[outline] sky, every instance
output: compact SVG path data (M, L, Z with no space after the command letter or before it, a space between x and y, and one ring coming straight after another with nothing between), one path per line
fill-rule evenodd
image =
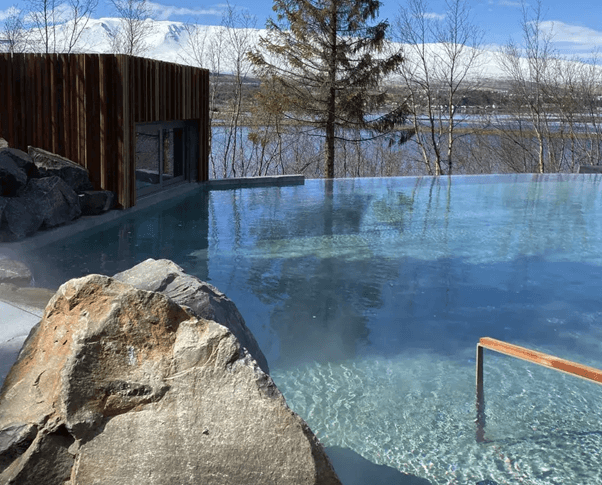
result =
M556 48L565 55L588 55L597 48L602 49L602 2L598 0L542 0L543 31L552 32ZM474 22L482 28L484 34L483 41L485 45L499 46L505 44L511 38L520 44L522 11L520 0L468 0ZM156 20L193 21L201 24L216 25L220 23L222 14L226 6L224 0L199 2L194 0L164 0L152 3ZM273 15L272 2L268 0L230 0L230 5L245 10L256 18L256 27L263 28L268 17ZM397 15L400 5L405 5L405 0L383 0L379 18L387 19L392 23ZM23 8L28 0L0 0L0 23L13 5ZM427 0L429 13L441 19L445 12L445 0ZM99 0L99 5L94 15L95 18L115 16L109 0ZM528 8L536 6L536 0L526 0ZM57 0L65 2L69 0Z

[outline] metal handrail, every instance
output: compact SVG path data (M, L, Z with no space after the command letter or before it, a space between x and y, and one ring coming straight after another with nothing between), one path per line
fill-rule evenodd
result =
M477 419L476 420L477 425L476 438L477 442L484 442L485 412L483 382L483 349L487 348L494 351L530 362L555 370L564 372L602 385L602 370L580 364L537 351L532 350L488 337L482 337L477 345L476 368Z

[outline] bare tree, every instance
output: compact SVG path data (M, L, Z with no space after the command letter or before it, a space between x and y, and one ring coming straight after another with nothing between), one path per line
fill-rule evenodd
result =
M221 27L210 27L193 23L188 23L183 27L187 34L186 47L179 57L185 62L209 70L210 81L209 90L209 114L211 127L214 127L214 117L218 110L218 94L221 90L222 68L222 48L224 41L224 36ZM217 178L216 150L214 145L213 134L214 128L211 129L209 142L210 146L209 155L213 178Z
M0 36L2 39L5 52L13 53L24 52L27 47L28 32L25 28L23 21L23 12L15 5L9 9L9 12L3 21L0 31Z
M245 84L251 71L251 63L246 54L255 45L256 17L227 4L219 27L211 27L189 24L184 27L188 34L187 47L181 58L187 62L210 70L210 115L212 123L211 155L210 159L214 177L244 176L248 174L251 152L243 146L246 140L243 132L247 129L242 125L247 125L246 113L250 108L245 105Z
M149 48L146 42L147 37L151 34L153 27L150 21L152 17L153 11L150 3L146 0L110 0L115 10L119 17L119 26L110 33L111 48L113 52L118 53L137 56L144 54Z
M519 106L516 123L521 127L523 117L527 117L529 121L528 127L533 132L537 142L537 171L543 174L546 170L546 160L552 164L553 150L545 150L550 140L549 96L550 90L549 82L552 78L555 53L552 46L552 33L546 33L541 29L542 13L542 3L538 0L534 8L522 3L522 28L524 49L512 40L502 49L500 57L500 65L511 81L512 91Z
M230 173L234 176L245 176L247 171L246 153L241 145L244 139L242 131L242 118L244 114L243 105L244 91L244 84L251 72L252 65L247 54L255 45L253 31L256 25L256 18L248 13L239 11L228 4L222 20L222 25L225 29L224 50L223 54L225 63L231 72L229 100L226 107L225 115L223 156L224 178Z
M69 53L76 49L77 44L91 16L98 4L98 0L26 0L28 7L28 16L31 24L30 39L34 46L41 45L44 53Z
M458 113L464 88L470 82L474 85L477 79L482 32L471 19L470 9L466 0L446 0L446 13L440 16L433 14L426 0L409 0L406 7L400 7L393 38L402 44L401 53L405 60L401 65L400 73L406 90L407 102L416 134L415 139L428 174L442 175L442 163L447 160L447 173L452 174L454 143L457 137Z

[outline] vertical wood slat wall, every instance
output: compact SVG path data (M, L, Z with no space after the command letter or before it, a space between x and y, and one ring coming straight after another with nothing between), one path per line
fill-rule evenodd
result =
M2 53L0 57L0 136L8 141L9 146L26 151L28 146L35 146L65 157L87 168L95 188L110 190L116 193L119 204L126 208L135 205L135 123L184 120L197 120L199 135L198 181L208 181L209 117L208 109L209 75L208 70L154 60L123 55L101 54L12 54Z

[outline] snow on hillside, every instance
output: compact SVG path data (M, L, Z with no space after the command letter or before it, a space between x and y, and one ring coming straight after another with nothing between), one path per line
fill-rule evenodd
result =
M198 65L190 55L189 38L189 32L184 23L180 22L146 20L150 25L150 34L144 41L148 48L144 53L145 57L182 64ZM75 52L102 53L111 53L111 46L109 33L119 27L119 18L102 18L100 19L90 19L76 47ZM234 68L234 62L231 55L228 55L227 40L227 31L224 27L198 25L196 38L206 43L201 67L212 69L208 46L211 40L218 38L221 34L225 40L220 52L221 56L220 71L224 73L233 72ZM492 49L483 49L479 52L478 61L478 66L469 77L473 79L478 78L493 81L502 81L505 77L499 62L499 53ZM430 44L426 46L430 52L428 64L430 69L436 69L442 65L441 59L445 57L443 53L443 46L439 44ZM251 45L256 45L260 37L267 35L267 31L263 29L250 29L248 38ZM410 64L414 64L418 61L409 47L407 59ZM399 48L401 44L392 44L393 49ZM467 47L467 53L472 50Z
M143 54L144 57L171 62L185 64L198 65L188 54L190 51L189 42L189 31L183 22L145 20L149 26L149 34L143 41L147 48ZM112 53L110 33L119 28L120 22L119 18L102 18L98 19L90 19L73 52L98 53ZM226 28L219 26L205 26L199 25L197 37L208 46L211 39L225 34ZM63 45L65 32L69 32L70 24L57 28L57 45ZM232 72L234 68L227 55L222 55L222 64L219 68L224 72ZM267 32L262 29L254 29L250 32L253 45L258 42L259 36ZM207 46L202 67L210 68L209 50ZM32 46L32 51L39 51L41 46ZM35 34L31 37L36 38Z

